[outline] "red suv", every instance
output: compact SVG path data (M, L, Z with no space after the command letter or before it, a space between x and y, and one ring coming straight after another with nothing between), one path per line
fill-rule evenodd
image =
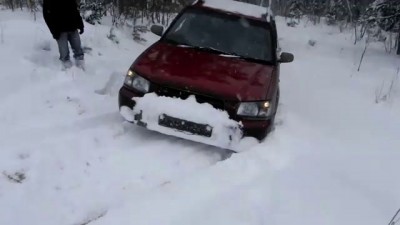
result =
M126 120L149 129L172 135L222 147L229 147L229 142L233 141L232 133L227 134L227 142L212 143L213 132L222 132L212 125L190 120L183 118L186 112L190 114L191 106L185 106L183 102L192 95L199 105L209 104L216 110L224 112L230 120L235 122L237 126L228 129L235 129L235 136L239 131L240 139L247 136L254 137L260 140L264 139L273 126L279 100L279 79L280 63L292 62L294 57L289 53L280 53L277 38L277 31L274 19L267 8L240 2L223 0L215 1L198 1L182 10L166 30L161 26L155 25L150 28L152 32L162 38L152 45L137 58L129 69L122 87L119 93L119 102L120 112ZM149 127L150 119L145 114L158 113L161 104L169 99L183 100L172 105L180 109L180 116L163 114L152 118L156 120ZM154 103L148 103L147 112L137 108L137 102L144 97L150 95L154 97L148 99ZM211 115L203 115L204 118L216 117L217 111ZM155 96L160 97L162 101L155 102Z

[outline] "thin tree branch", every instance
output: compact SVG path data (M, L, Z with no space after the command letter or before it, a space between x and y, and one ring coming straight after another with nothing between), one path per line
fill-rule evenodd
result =
M398 214L399 216L400 210L400 209L399 209L396 214L395 214L391 220L388 225L394 225L398 222L400 218L399 218L395 221L394 221L396 218Z

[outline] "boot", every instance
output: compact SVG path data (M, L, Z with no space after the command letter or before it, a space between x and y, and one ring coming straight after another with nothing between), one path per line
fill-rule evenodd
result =
M63 61L62 64L62 68L64 71L71 68L73 65L71 61L69 60L65 61Z
M75 61L76 67L77 67L83 70L85 70L85 61L83 60L77 60Z

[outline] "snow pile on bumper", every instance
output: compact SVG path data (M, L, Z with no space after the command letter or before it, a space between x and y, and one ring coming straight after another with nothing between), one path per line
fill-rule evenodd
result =
M217 110L207 103L199 104L193 95L185 100L174 98L158 96L155 94L151 93L139 98L132 98L137 103L133 110L123 106L120 110L122 116L129 121L145 127L150 130L190 140L215 146L228 149L234 150L242 138L241 124L236 121L229 119L228 115L225 111ZM191 131L180 129L186 125L194 130L204 134L196 134ZM171 123L164 121L167 119L178 120ZM169 123L172 127L165 126Z

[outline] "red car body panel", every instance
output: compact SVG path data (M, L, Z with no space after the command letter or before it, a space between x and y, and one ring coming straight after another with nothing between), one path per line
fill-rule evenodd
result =
M236 101L257 101L266 100L268 97L269 88L276 78L273 66L259 64L228 56L222 56L217 54L185 47L172 45L165 43L156 43L143 54L138 59L132 67L134 71L153 82L163 85L172 86L184 90L186 89L197 93L201 93L218 97L225 100Z

